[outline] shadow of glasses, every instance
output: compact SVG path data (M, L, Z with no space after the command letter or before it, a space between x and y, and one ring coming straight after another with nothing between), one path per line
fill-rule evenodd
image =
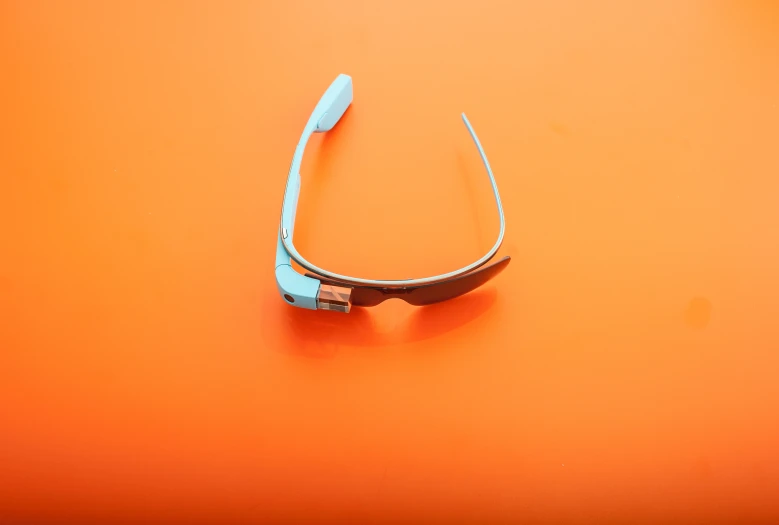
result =
M496 301L497 293L495 287L487 287L448 301L428 306L416 307L404 303L401 307L414 310L389 330L383 330L380 317L397 315L397 310L382 311L382 306L370 309L354 307L349 314L318 310L318 311L287 307L282 324L283 337L286 341L284 347L291 354L312 358L332 358L344 348L375 348L420 341L440 336L460 328L486 314ZM398 303L400 299L391 299L387 303Z

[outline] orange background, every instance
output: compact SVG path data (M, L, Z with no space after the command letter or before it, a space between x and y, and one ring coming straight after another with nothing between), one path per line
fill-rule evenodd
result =
M779 176L779 6L771 1L549 2L480 1L112 2L4 2L0 12L0 523L766 523L779 521ZM290 308L278 297L272 272L285 176L303 125L329 83L342 71L354 78L355 102L335 131L313 138L304 161L296 243L311 260L333 271L388 279L452 270L482 255L498 233L489 184L458 113L465 111L480 137L498 180L506 212L508 269L485 288L450 303L418 309L397 301L347 315Z

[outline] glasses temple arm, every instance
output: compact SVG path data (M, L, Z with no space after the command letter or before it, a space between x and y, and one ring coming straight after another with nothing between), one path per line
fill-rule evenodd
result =
M478 151L489 177L499 216L500 228L498 238L491 252L495 253L502 243L505 233L505 220L504 213L498 189L497 183L484 150L472 126L464 113L461 116Z
M287 180L282 209L281 224L278 231L275 269L277 285L280 293L286 300L304 308L316 309L320 285L319 281L300 274L292 268L290 255L284 247L283 239L292 240L301 181L299 173L305 148L312 134L316 132L324 132L332 129L352 102L353 96L352 80L349 76L341 74L335 80L321 98L308 120L294 153Z

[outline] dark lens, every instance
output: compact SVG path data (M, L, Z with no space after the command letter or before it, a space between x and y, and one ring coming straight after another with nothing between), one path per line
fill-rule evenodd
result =
M354 306L361 306L365 307L376 306L386 300L396 296L388 293L385 289L364 287L359 286L354 288L353 287L351 299Z
M353 306L375 306L390 298L399 298L413 305L419 306L432 304L451 299L467 293L483 285L501 272L510 263L510 256L506 257L490 265L484 266L469 273L440 282L431 284L401 288L380 288L357 286L352 289L351 301ZM323 283L340 285L338 282L324 280L320 277L313 274L306 274L311 277L322 280ZM342 286L353 286L340 284Z
M501 272L510 262L511 257L507 256L497 262L483 267L463 275L442 282L411 288L409 294L398 297L413 305L419 306L432 304L451 299L467 293L483 285Z

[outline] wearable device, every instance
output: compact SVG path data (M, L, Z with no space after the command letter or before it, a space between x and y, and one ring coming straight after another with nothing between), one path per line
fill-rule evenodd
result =
M444 301L467 293L487 282L503 270L511 262L508 255L494 263L486 265L495 255L503 242L505 230L505 220L496 181L483 149L470 123L463 112L462 118L478 150L490 180L499 214L500 226L498 238L490 250L478 260L460 269L443 274L416 279L396 280L382 280L358 278L330 272L311 263L298 252L293 243L295 219L301 182L299 171L305 148L312 134L329 131L336 125L353 100L353 84L350 76L341 73L333 82L318 102L307 123L294 153L285 190L277 242L275 272L277 286L282 298L289 304L300 308L332 310L348 313L352 306L374 306L390 298L399 298L411 304L420 306ZM292 260L308 271L305 275L298 273L291 265Z

